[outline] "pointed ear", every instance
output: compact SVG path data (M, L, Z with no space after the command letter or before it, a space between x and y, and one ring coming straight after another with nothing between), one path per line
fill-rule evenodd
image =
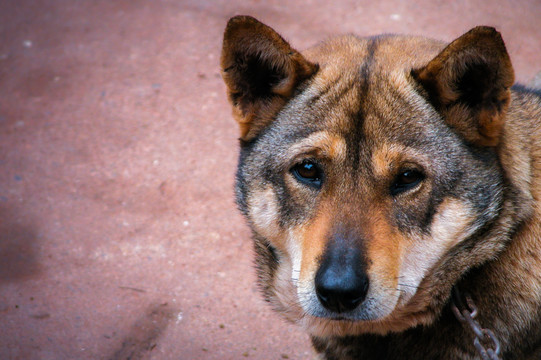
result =
M245 141L251 140L265 127L270 123L278 112L285 104L299 84L314 74L317 70L317 65L311 63L295 50L278 34L274 30L249 16L238 16L229 20L224 35L221 59L221 69L223 78L227 87L228 95L233 107L233 114L240 126L241 139Z
M499 142L501 132L510 98L510 89L514 81L514 73L510 59L501 36L493 27L476 27L454 41L450 44L437 56L424 67L412 71L413 76L427 92L429 100L444 117L448 123L460 133L468 141L481 146L496 146Z

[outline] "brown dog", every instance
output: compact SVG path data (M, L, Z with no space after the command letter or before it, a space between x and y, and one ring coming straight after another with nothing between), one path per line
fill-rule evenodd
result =
M441 42L409 36L337 37L300 54L272 29L251 17L241 16L230 19L225 31L221 64L234 116L240 126L241 151L237 177L237 202L253 231L260 286L266 299L286 318L302 325L312 336L314 348L324 359L475 359L483 356L473 344L475 334L454 315L453 309L466 315L477 307L476 323L490 331L480 334L480 345L504 359L541 359L541 93L514 84L514 71L500 35L492 28L478 26L446 46ZM469 293L468 304L462 304L462 293Z

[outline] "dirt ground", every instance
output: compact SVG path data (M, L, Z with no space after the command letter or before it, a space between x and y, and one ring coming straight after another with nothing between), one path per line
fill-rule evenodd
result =
M309 339L302 331L280 319L261 299L255 287L250 234L233 201L233 177L238 149L236 124L232 120L218 66L222 34L227 18L237 14L250 14L271 25L301 50L330 35L352 32L367 35L382 33L410 33L451 40L477 24L495 25L502 33L516 69L517 81L526 82L541 69L541 1L506 0L348 1L132 0L2 0L0 10L0 359L71 359L311 359Z

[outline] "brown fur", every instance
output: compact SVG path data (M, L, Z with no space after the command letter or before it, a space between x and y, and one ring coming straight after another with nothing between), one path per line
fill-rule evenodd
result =
M479 310L478 322L495 332L502 345L503 359L538 359L541 352L541 144L541 98L538 93L519 86L511 89L515 75L501 36L492 28L476 27L448 45L430 39L402 36L360 38L353 36L334 38L300 54L272 29L250 17L234 17L225 29L221 68L241 134L241 155L237 177L237 200L254 233L259 284L266 299L288 319L303 326L312 336L314 348L324 359L474 359L478 356L472 345L473 338L453 316L449 306L451 288L458 286L471 294ZM333 256L349 260L357 273L367 277L363 301L354 310L340 311L325 307L315 285L319 272ZM321 176L307 179L295 170L309 162ZM412 181L403 177L418 174Z

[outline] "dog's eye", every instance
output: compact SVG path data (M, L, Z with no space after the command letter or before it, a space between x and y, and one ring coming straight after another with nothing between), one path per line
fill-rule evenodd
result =
M297 180L302 183L316 188L320 188L322 181L322 172L319 166L315 162L308 160L306 160L294 166L291 170L292 173Z
M406 170L399 173L391 187L391 193L393 196L414 188L422 181L425 177L423 173L417 170Z

